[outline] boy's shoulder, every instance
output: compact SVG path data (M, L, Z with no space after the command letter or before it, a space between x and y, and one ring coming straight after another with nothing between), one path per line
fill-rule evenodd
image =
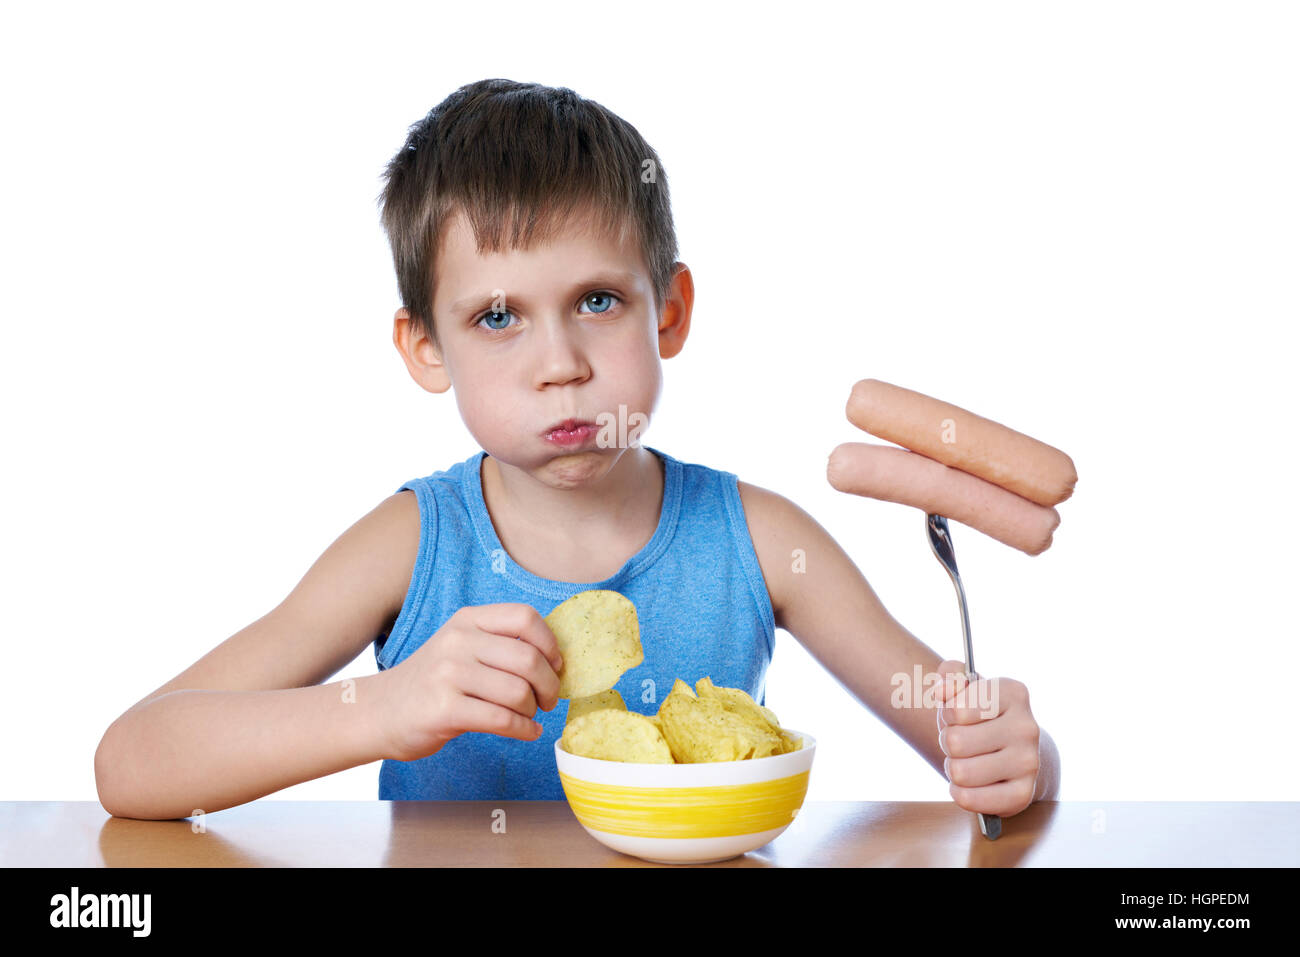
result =
M792 571L797 571L801 549L806 549L813 536L811 532L815 529L825 533L811 516L791 500L773 491L738 479L737 487L752 541L769 594L778 628L783 627L783 615L793 583Z

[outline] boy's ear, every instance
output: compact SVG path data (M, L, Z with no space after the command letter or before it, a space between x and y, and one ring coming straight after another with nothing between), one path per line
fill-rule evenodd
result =
M675 271L658 324L660 354L662 358L672 358L682 350L689 331L694 295L693 281L689 268L679 261L675 266Z
M407 309L403 307L398 309L394 316L393 341L415 382L430 393L443 393L451 387L450 378L440 355L432 342L416 322L411 317Z

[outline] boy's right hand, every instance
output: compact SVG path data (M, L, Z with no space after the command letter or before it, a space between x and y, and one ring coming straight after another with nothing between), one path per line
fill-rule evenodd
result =
M406 659L386 671L385 699L381 709L386 757L405 762L436 753L451 738L469 731L486 732L527 741L540 737L542 726L532 719L538 708L549 711L558 704L559 672L563 664L554 635L536 609L520 602L461 607L438 631Z

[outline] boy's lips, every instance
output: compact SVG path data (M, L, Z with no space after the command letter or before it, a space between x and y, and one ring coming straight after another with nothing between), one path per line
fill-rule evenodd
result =
M542 435L544 437L558 430L572 431L581 426L595 427L595 424L589 420L574 418L569 418L555 423L543 430Z
M588 420L574 419L570 418L554 424L542 432L542 438L550 443L567 447L571 447L584 444L592 438L597 432L597 426Z

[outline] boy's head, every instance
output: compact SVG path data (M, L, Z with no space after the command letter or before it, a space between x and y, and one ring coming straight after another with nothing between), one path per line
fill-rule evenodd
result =
M394 338L414 378L425 388L439 393L454 385L463 418L479 442L493 457L528 468L556 446L534 443L537 431L569 416L594 421L602 412L651 415L661 383L658 361L679 351L688 331L693 292L689 271L678 261L666 178L656 153L629 124L596 103L564 89L493 78L461 87L410 129L405 145L388 163L381 215L392 249L403 306L394 318Z

